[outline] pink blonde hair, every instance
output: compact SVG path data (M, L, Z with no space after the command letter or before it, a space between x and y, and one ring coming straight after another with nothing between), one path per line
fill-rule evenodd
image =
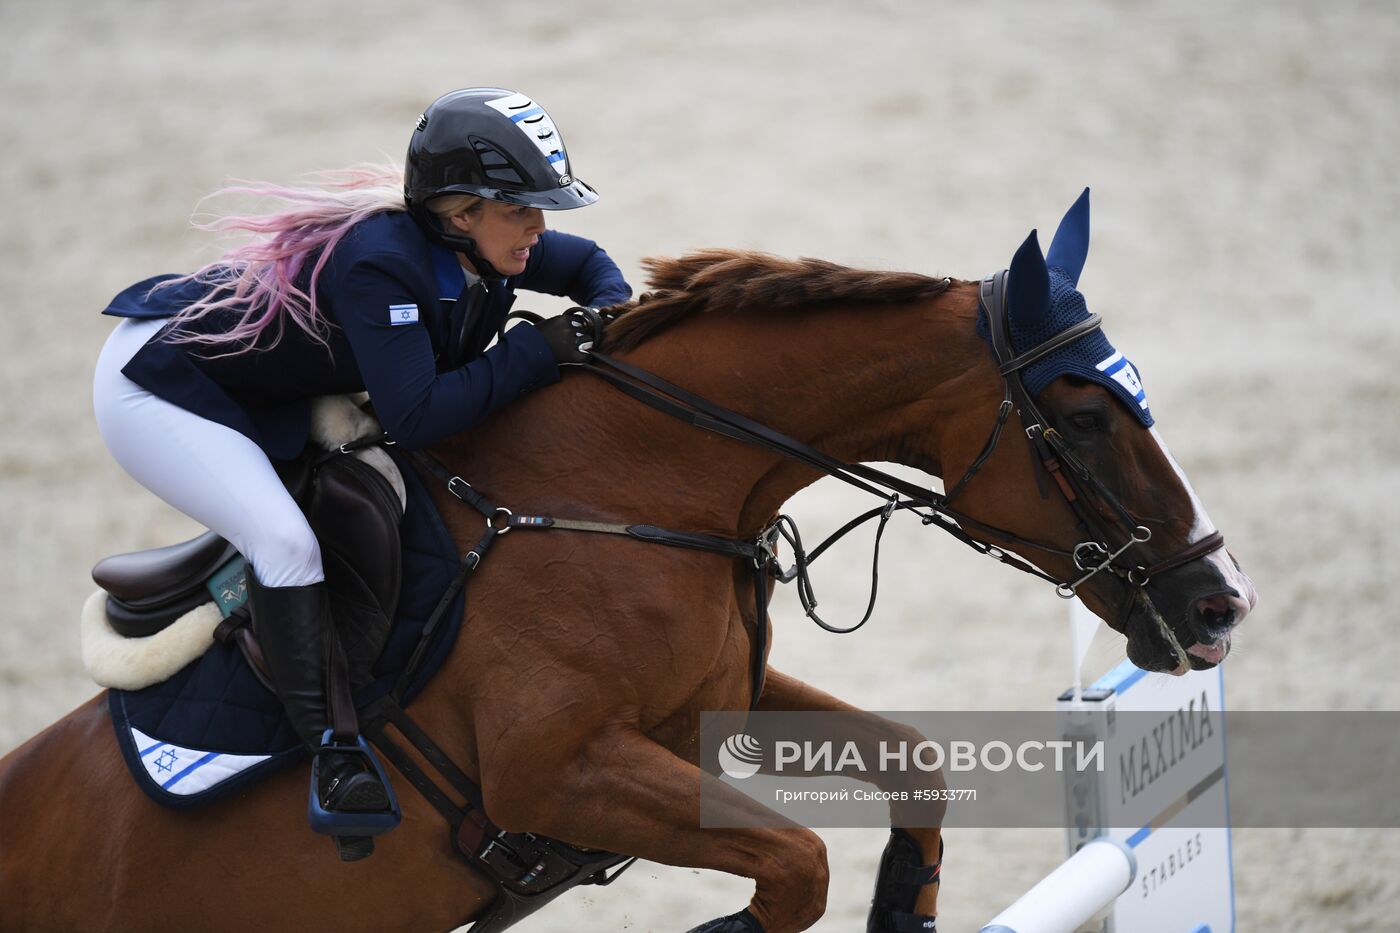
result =
M281 340L288 322L324 346L327 323L317 307L316 284L334 248L357 223L380 212L405 210L402 167L394 164L362 164L343 169L312 173L308 186L290 187L258 182L243 182L220 189L205 198L240 195L274 199L287 205L285 209L268 213L223 215L207 222L194 222L197 229L214 232L252 233L251 240L224 253L219 259L188 275L160 283L154 290L192 281L210 286L205 296L183 309L174 319L183 324L223 310L235 310L240 317L232 328L217 334L181 333L172 341L209 347L232 346L222 357L249 351L270 328L273 346ZM315 257L305 291L295 284L311 257Z

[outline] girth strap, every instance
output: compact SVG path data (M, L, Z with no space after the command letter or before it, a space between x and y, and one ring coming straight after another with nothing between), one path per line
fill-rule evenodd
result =
M369 705L365 712L365 718L374 724L375 736L382 735L386 724L393 725L414 747L433 768L439 772L466 801L468 805L481 807L482 798L478 787L402 708L392 697L385 697Z
M465 811L454 803L415 762L411 756L385 733L383 720L372 720L362 726L365 735L439 813L452 828L459 826L465 816Z
M609 884L637 859L604 851L582 849L540 835L501 831L487 816L480 789L389 695L366 708L365 734L449 824L454 849L497 886L496 898L472 924L472 933L498 933L579 884ZM387 726L392 725L465 802L459 806L412 757L403 747L387 735Z

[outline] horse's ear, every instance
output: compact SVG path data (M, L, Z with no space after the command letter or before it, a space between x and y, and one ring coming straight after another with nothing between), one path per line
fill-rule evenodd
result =
M1010 264L1008 278L1008 317L1023 327L1034 327L1045 317L1049 309L1049 280L1047 267L1039 246L1036 231L1033 230L1017 251Z
M1089 188L1086 188L1062 219L1046 255L1047 265L1058 269L1065 274L1076 287L1087 257L1090 233L1090 205Z

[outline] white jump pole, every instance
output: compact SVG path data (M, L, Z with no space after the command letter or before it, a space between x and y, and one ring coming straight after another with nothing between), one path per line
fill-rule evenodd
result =
M1131 884L1136 874L1136 860L1132 852L1120 843L1106 838L1100 838L1089 842L989 923L978 933L1070 933L1112 904Z

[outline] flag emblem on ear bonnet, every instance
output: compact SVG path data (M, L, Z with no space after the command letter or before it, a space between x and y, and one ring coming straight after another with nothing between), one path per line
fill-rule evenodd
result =
M1061 221L1046 256L1042 257L1034 230L1012 259L1008 280L1008 311L1012 347L1017 354L1027 352L1062 331L1090 317L1085 301L1077 286L1087 255L1089 236L1089 191L1087 187ZM1058 349L1027 366L1021 373L1026 389L1034 397L1059 376L1074 376L1103 386L1124 403L1145 427L1154 424L1139 374L1131 362L1112 346L1101 328ZM990 340L986 315L979 311L977 329L982 338Z

